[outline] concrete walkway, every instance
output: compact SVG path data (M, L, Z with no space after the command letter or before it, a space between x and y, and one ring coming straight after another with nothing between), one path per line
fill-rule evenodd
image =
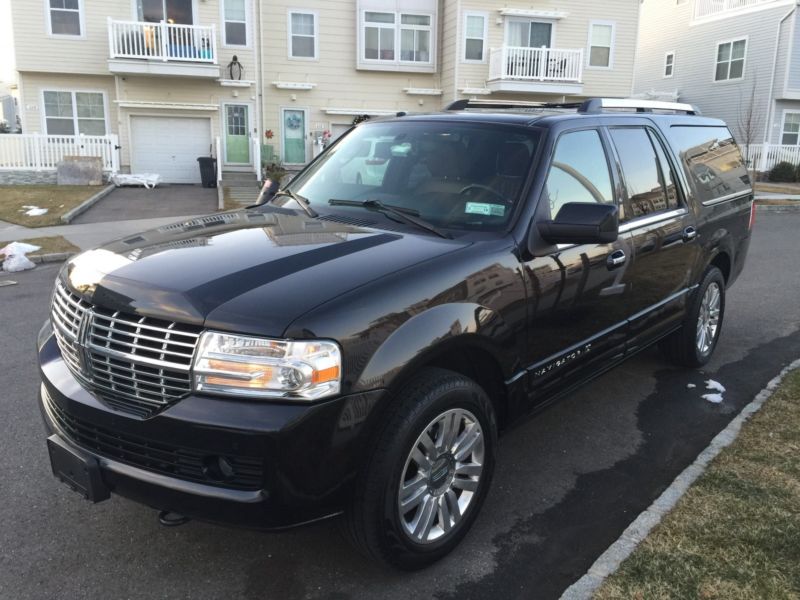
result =
M39 237L62 236L77 246L82 249L88 249L109 241L130 235L149 229L191 218L196 215L189 216L179 216L144 219L126 220L98 223L77 224L35 228L29 228L0 221L0 243L8 242Z

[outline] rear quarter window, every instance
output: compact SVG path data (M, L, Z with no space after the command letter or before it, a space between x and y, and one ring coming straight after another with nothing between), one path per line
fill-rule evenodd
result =
M707 126L672 126L670 130L671 142L680 159L682 166L698 200L704 203L712 202L734 195L748 192L751 188L751 182L741 153L730 132L726 127Z

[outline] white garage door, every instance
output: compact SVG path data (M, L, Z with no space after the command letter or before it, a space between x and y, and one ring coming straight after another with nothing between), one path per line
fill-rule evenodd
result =
M165 183L201 183L197 157L209 155L211 143L210 119L198 118L152 117L131 117L131 169L133 173L159 173Z

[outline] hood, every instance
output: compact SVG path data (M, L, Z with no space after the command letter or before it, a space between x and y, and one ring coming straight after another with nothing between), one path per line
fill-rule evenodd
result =
M258 209L219 214L165 226L117 241L79 255L67 263L64 275L72 288L94 304L113 310L256 335L280 336L291 322L316 306L382 276L464 247L465 243L428 236L357 227L337 222L325 217L313 219L284 209Z

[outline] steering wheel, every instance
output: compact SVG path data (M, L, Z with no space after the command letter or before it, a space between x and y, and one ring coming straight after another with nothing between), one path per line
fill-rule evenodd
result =
M460 190L459 195L466 195L473 190L480 190L485 191L490 193L498 199L504 204L509 204L510 202L502 195L494 189L488 186L480 184L471 184Z

